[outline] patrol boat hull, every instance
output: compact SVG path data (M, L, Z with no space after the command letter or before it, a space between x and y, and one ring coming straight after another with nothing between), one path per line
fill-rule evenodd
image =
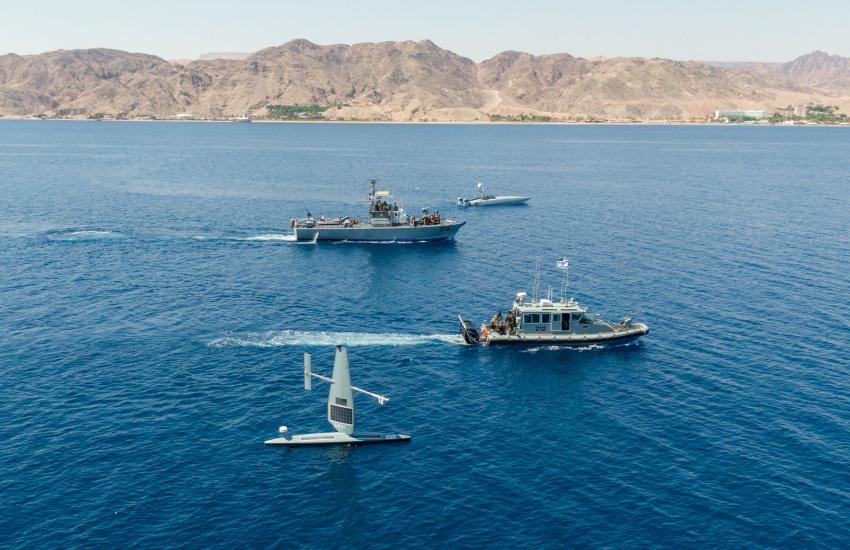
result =
M573 347L579 347L597 344L622 343L634 340L649 333L649 326L639 323L633 323L629 329L625 329L599 333L573 334L507 334L503 335L496 332L490 332L484 344L492 345L547 345Z
M361 242L406 242L441 241L453 239L465 222L447 222L437 225L417 225L371 226L365 225L349 227L334 226L298 227L294 228L295 236L297 241L338 241Z

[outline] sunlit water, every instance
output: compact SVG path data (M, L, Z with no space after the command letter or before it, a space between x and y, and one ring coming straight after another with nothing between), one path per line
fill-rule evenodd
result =
M341 547L683 547L846 546L850 537L850 315L850 130L837 128L556 126L163 124L5 121L0 130L0 546L51 547L274 546ZM611 319L630 313L653 329L641 343L609 349L483 349L464 346L457 334L457 314L481 321L531 285L535 259L541 257L543 288L561 283L553 262L569 255L571 295ZM370 177L380 177L414 212L425 205L468 222L454 243L393 245L297 244L289 236L289 219L304 212L362 215ZM354 384L392 397L384 408L358 397L359 428L411 433L411 444L287 451L262 445L284 423L295 433L324 430L325 385L304 392L300 365L303 352L313 352L315 371L329 374L336 340L349 343ZM454 205L457 196L470 195L480 180L493 192L532 195L529 206L463 210Z

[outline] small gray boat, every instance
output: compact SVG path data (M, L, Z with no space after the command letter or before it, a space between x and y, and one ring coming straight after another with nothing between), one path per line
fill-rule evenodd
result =
M458 197L457 201L459 206L469 207L470 206L490 206L513 205L524 204L531 198L523 196L498 196L486 194L482 183L477 183L477 189L478 195L474 198L470 198Z
M367 220L353 219L349 216L330 218L323 217L315 218L308 212L307 217L303 219L291 219L291 225L297 241L405 242L440 241L453 239L465 222L443 219L438 212L433 214L427 209L423 209L421 216L409 215L397 202L392 200L389 192L377 190L378 179L370 181L369 207Z

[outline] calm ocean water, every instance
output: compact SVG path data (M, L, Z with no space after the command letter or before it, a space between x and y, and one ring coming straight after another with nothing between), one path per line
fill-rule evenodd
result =
M4 121L0 131L0 547L302 546L307 547L848 547L850 541L850 132L843 128L555 126L174 124ZM531 286L535 259L541 257L543 285L559 286L554 260L569 255L571 295L612 319L630 312L653 329L641 343L606 350L484 349L462 346L455 330L459 312L478 322ZM296 244L286 240L289 219L307 207L315 213L362 213L369 177L378 177L411 207L429 206L468 222L454 243L394 245ZM354 383L393 398L385 408L358 399L359 428L412 433L411 444L287 451L262 445L284 423L295 433L326 430L323 386L302 390L301 353L312 352L316 371L329 373L337 339L349 344ZM461 211L453 199L472 193L480 180L493 192L530 194L528 207Z

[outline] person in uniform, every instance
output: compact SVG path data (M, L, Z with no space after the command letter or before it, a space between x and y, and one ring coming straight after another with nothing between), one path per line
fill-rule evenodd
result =
M507 328L509 334L514 334L516 327L516 320L513 311L509 311L506 315L505 320Z

